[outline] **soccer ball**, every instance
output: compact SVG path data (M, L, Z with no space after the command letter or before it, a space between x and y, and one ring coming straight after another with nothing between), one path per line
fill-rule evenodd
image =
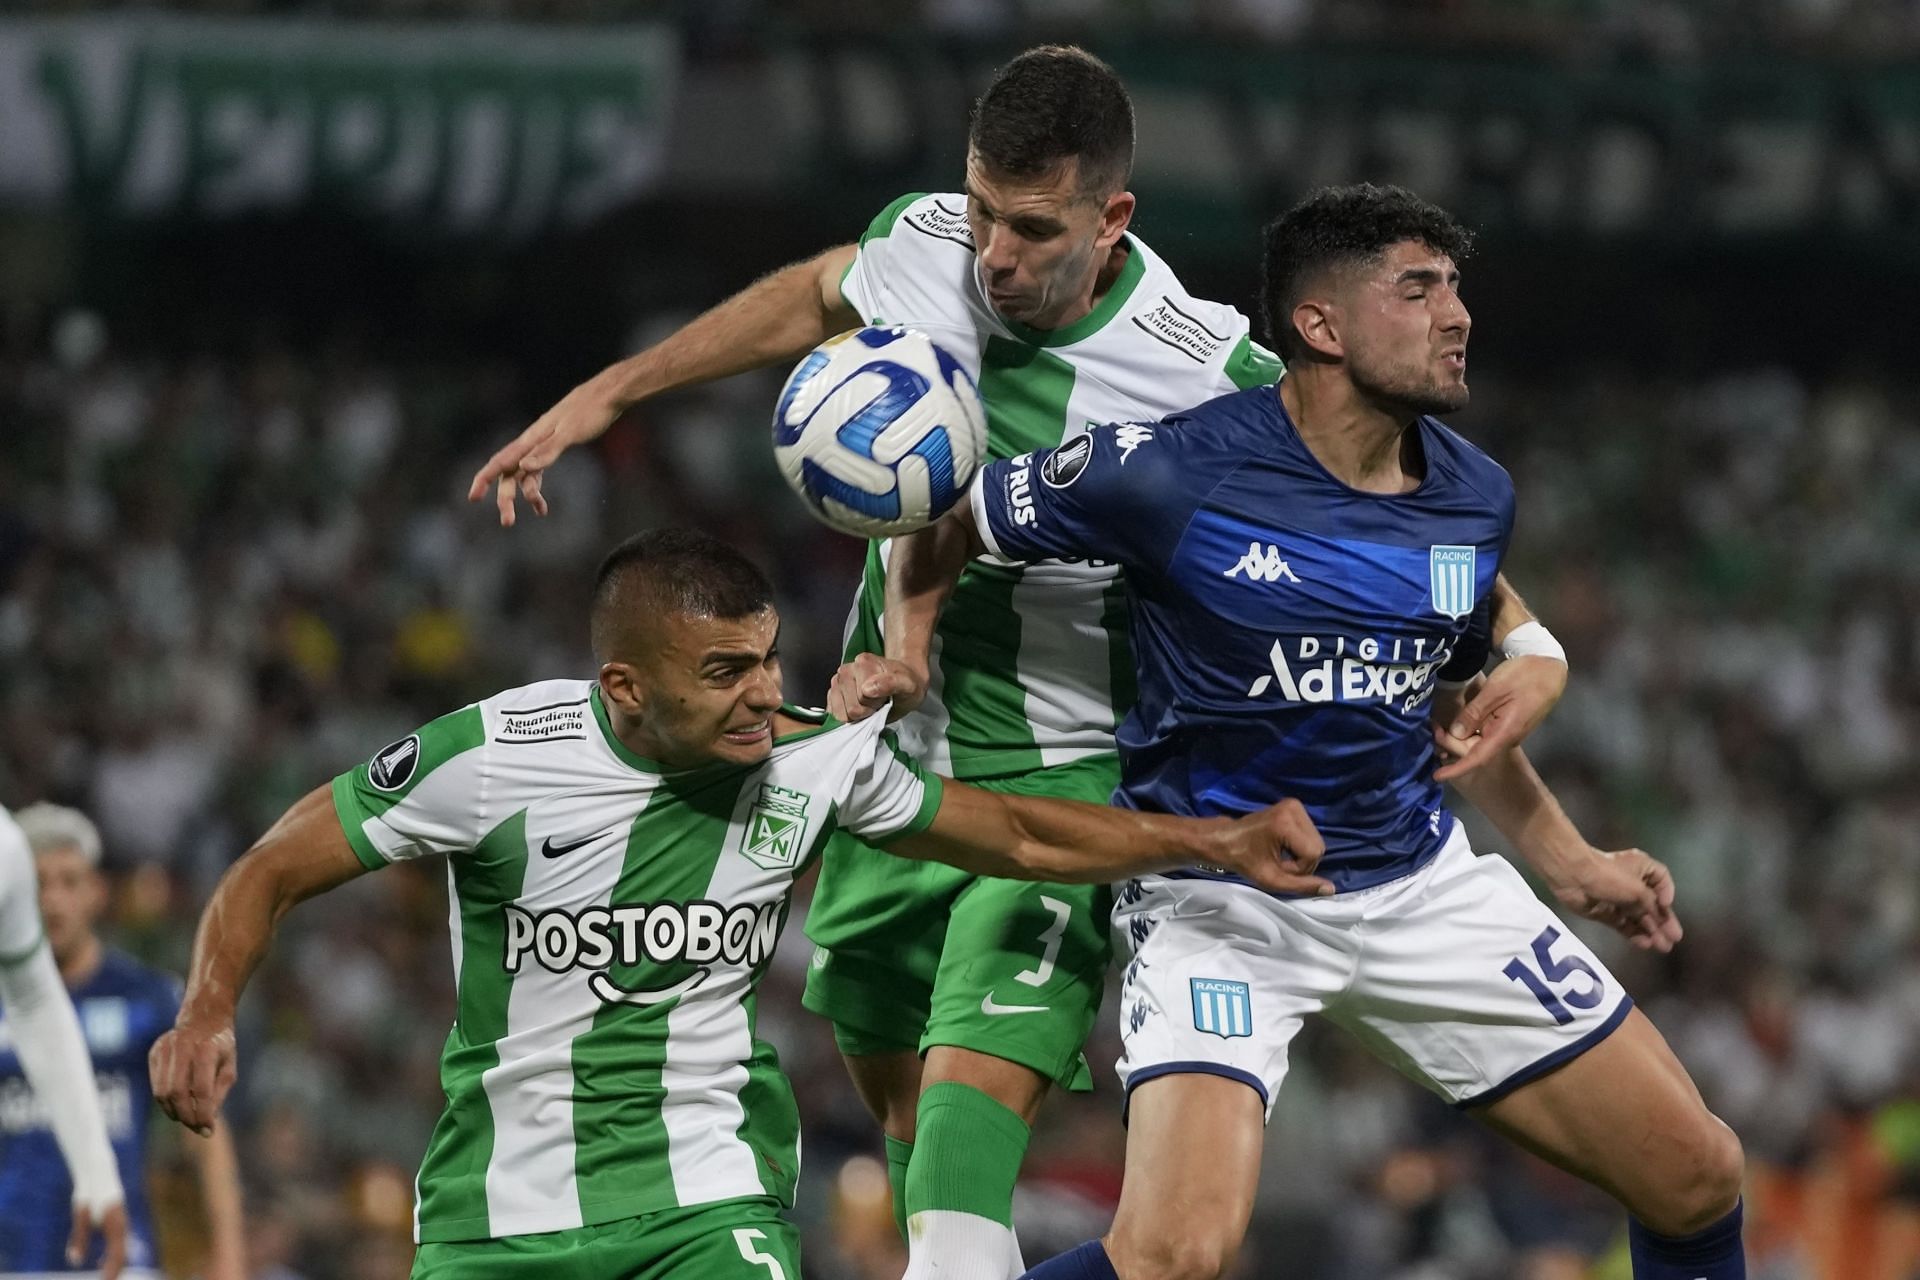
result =
M789 377L779 398L773 425L775 457L785 478L819 519L844 532L869 539L908 533L933 523L961 498L986 453L986 417L973 379L956 359L924 333L904 328L868 327L831 339L808 354Z

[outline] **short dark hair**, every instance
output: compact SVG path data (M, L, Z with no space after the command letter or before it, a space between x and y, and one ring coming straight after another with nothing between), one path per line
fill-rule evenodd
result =
M632 636L632 625L666 613L732 619L756 613L773 604L774 590L766 575L734 547L710 535L686 528L670 527L642 532L623 541L604 558L596 573L590 611L591 644L598 659L609 662Z
M1306 289L1326 270L1371 261L1402 241L1419 241L1459 263L1471 255L1473 234L1445 211L1403 188L1362 183L1316 190L1265 227L1262 302L1270 337L1283 358L1291 362L1307 354L1290 318Z
M1103 197L1124 189L1131 172L1134 147L1134 114L1128 91L1116 73L1101 59L1076 46L1046 45L1027 50L1003 66L973 108L968 138L971 149L995 171L1017 178L1042 177L1070 158L1079 160L1078 180L1082 193Z

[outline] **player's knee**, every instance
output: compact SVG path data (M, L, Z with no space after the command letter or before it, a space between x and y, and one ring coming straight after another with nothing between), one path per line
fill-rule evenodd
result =
M1739 1200L1745 1172L1744 1153L1738 1137L1722 1122L1708 1114L1696 1133L1686 1136L1673 1165L1677 1176L1661 1198L1663 1202L1638 1215L1647 1226L1665 1235L1684 1236L1703 1230L1726 1216Z
M1129 1233L1117 1229L1105 1244L1118 1274L1126 1280L1220 1280L1234 1263L1239 1241L1224 1233L1199 1230Z

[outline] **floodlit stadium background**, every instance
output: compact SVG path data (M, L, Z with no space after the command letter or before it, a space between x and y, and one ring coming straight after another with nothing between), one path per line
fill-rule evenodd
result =
M775 476L765 430L778 372L652 403L551 473L552 518L507 532L459 498L476 464L577 381L774 266L853 236L895 195L957 185L966 102L1003 57L1042 38L1085 42L1128 77L1140 117L1137 230L1200 292L1254 309L1258 224L1313 184L1364 178L1409 184L1481 230L1464 289L1475 316L1473 404L1455 423L1513 471L1521 504L1511 575L1572 653L1570 693L1532 748L1544 774L1597 843L1643 846L1672 864L1689 938L1670 961L1606 951L1747 1145L1752 1273L1767 1280L1909 1280L1920 1273L1920 378L1920 4L1912 0L806 0L161 0L94 13L82 0L14 0L0 24L0 801L80 803L106 831L118 943L177 971L213 879L296 796L413 726L461 702L534 677L587 674L583 591L600 550L640 526L693 521L750 549L781 587L790 697L821 699L861 549L809 521ZM435 1061L453 1005L439 870L396 867L296 911L246 1003L235 1101L257 1277L404 1277L412 1171L439 1103ZM1244 1275L1310 1280L1565 1280L1626 1275L1617 1213L1587 1190L1491 1142L1334 1035L1309 1031L1278 1110ZM800 1092L808 1163L800 1207L813 1277L898 1276L875 1132L844 1079L825 1024L799 1011L799 911L760 1007ZM1091 1046L1100 1092L1047 1106L1022 1187L1019 1228L1030 1260L1100 1230L1118 1191L1122 1145L1106 1016ZM199 1239L191 1184L163 1139L157 1174L171 1275L191 1275Z

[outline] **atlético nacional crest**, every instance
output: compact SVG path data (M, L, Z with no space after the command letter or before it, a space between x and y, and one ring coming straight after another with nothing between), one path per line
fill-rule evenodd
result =
M1476 564L1476 548L1471 545L1431 545L1430 550L1430 581L1433 606L1436 612L1455 620L1470 614L1475 606Z
M766 870L788 869L797 865L803 852L809 796L805 793L764 783L749 813L741 852L749 861Z

